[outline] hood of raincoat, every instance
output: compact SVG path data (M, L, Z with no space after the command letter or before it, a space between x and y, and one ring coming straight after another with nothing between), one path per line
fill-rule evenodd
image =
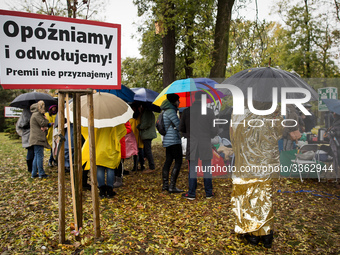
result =
M32 113L36 112L40 112L41 114L45 114L45 105L44 101L40 100L40 101L36 103L31 105L30 110Z

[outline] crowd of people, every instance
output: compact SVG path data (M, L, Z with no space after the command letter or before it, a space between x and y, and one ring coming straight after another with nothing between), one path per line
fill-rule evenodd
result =
M285 119L295 120L298 124L293 127L271 126L269 121L260 129L252 129L240 124L244 121L256 119L261 120L262 116L254 115L247 108L244 115L229 115L235 125L228 127L229 144L232 149L236 170L232 177L233 184L231 197L232 209L236 217L235 232L244 236L250 244L255 245L262 241L265 247L271 247L273 239L273 218L272 187L273 173L245 173L238 170L246 166L268 165L275 166L280 166L279 140L283 140L283 150L292 150L295 144L289 134L295 131L308 132L315 126L315 115L305 116L298 112L294 106L288 104L286 115L281 117L277 110L271 115L269 119ZM160 107L163 112L163 119L166 133L162 138L162 144L165 149L165 159L162 169L162 190L171 193L183 193L181 197L193 201L196 197L197 181L197 166L207 169L211 166L213 157L213 149L219 142L223 148L222 139L218 135L226 132L213 125L215 114L209 107L203 115L201 101L203 92L196 92L194 102L178 116L179 98L178 94L168 94ZM111 198L116 195L114 189L123 186L123 175L130 173L124 169L124 159L133 157L133 166L132 171L140 171L147 174L155 172L156 168L152 152L152 140L157 137L154 113L147 105L135 102L130 105L134 112L133 117L127 123L112 127L95 129L95 140L97 175L99 196ZM52 131L56 118L57 106L53 104L45 114L45 105L43 101L31 104L30 110L25 108L17 124L17 129L22 137L23 148L27 148L27 166L32 178L48 178L43 166L44 148L53 149ZM87 184L89 165L89 144L87 128L82 127L83 145L82 150L83 170L83 187L91 190L91 185ZM176 186L183 159L182 146L183 136L186 140L185 156L189 163L188 188L187 193ZM211 199L214 195L211 171L203 171L203 179L206 199ZM340 137L340 116L334 113L334 121L327 134ZM270 105L254 101L254 108L259 109L269 109ZM48 165L53 167L56 163L54 150L51 150ZM225 150L219 150L220 154L224 160L231 155ZM69 168L69 161L66 157L65 164L65 170ZM337 151L338 146L332 141L331 146ZM69 156L69 148L65 148L65 157ZM145 167L145 158L148 163L148 168Z

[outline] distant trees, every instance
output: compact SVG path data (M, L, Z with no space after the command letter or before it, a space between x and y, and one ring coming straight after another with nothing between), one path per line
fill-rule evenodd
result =
M289 0L283 0L276 3L275 9L282 17L282 23L259 20L251 21L243 18L231 19L232 10L240 7L246 1L208 0L195 1L191 0L169 0L165 1L155 0L133 0L139 9L139 14L145 18L145 23L138 29L142 36L142 43L140 49L141 59L127 59L123 61L123 83L132 86L144 86L159 90L175 79L190 77L202 77L223 78L250 67L266 66L270 56L272 60L272 65L290 71L294 70L303 77L339 77L339 58L337 46L339 42L340 31L336 28L339 23L339 2L335 0L316 1L308 0L301 1ZM170 37L173 44L165 45L164 41ZM330 8L320 8L321 4L328 4ZM326 10L333 10L330 15ZM136 70L142 66L142 70Z

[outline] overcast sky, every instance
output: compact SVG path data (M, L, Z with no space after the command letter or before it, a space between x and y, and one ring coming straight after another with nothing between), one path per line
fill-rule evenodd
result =
M108 0L108 5L104 14L106 18L104 21L111 23L121 24L122 34L122 58L131 57L139 57L139 52L138 50L139 44L137 39L133 39L130 37L136 33L137 29L137 25L132 24L141 22L141 19L137 15L137 7L134 5L132 0ZM270 7L275 0L258 0L259 10L259 19L266 18L266 20L273 20L278 19L278 16L270 16L268 15ZM249 19L255 19L256 15L255 9L255 2L249 5L246 13L241 13ZM7 4L8 2L13 3L21 0L0 0L0 9L8 9Z

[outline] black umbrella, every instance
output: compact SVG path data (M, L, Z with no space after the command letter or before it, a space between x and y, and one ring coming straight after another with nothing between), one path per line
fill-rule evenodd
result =
M253 68L241 71L235 74L221 83L224 84L231 84L236 86L241 89L246 99L248 95L248 89L249 87L253 88L253 100L261 102L272 102L272 98L273 88L278 88L278 101L281 102L281 88L286 87L291 87L307 89L311 94L311 100L318 100L318 94L313 88L297 75L286 71L270 67L262 67L258 68ZM305 97L306 94L295 92L287 94L287 98L296 99ZM226 95L232 95L228 89L220 88L218 89Z
M41 100L45 101L45 105L47 108L52 105L56 105L58 102L58 101L48 94L44 93L36 92L30 92L28 93L22 94L15 98L10 104L10 106L14 107L23 108L29 108L31 104L35 103Z

